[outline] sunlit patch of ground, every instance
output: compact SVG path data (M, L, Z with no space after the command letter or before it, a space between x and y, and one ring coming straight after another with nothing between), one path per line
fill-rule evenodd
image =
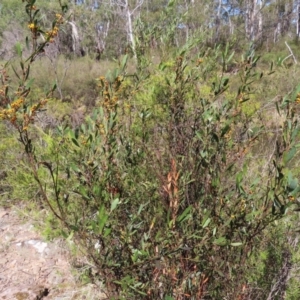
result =
M105 296L99 292L99 287L91 284L81 285L74 276L74 272L70 263L71 258L67 249L63 241L46 242L33 230L33 226L28 221L24 222L13 209L5 209L0 207L0 299L15 300L39 300L43 299L48 300L86 299L90 300L97 299L105 299Z

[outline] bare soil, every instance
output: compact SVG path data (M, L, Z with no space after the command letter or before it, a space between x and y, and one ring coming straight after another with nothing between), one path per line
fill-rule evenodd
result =
M99 292L99 288L91 284L81 286L74 274L74 270L70 262L72 259L66 246L62 240L58 240L51 242L46 242L34 229L30 221L22 219L18 213L12 209L0 208L0 299L15 300L39 300L43 299L48 300L86 299L90 300L95 299L104 299L104 295Z

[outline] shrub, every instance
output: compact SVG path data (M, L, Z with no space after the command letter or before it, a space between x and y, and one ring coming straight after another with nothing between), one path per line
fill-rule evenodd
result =
M45 99L29 106L27 101L30 90L29 69L39 48L33 47L33 53L25 63L20 53L21 72L17 98L11 93L3 69L2 78L6 88L1 90L1 118L10 122L16 129L26 154L25 161L38 187L41 201L58 221L62 235L75 241L80 248L93 262L100 279L104 281L109 299L203 299L242 298L251 292L249 275L246 271L260 251L266 228L284 215L299 192L298 182L288 165L296 154L296 143L299 131L295 110L299 101L299 89L276 105L283 120L281 131L268 133L276 140L274 152L261 158L264 172L252 169L257 144L261 143L266 134L263 122L241 109L244 102L251 101L252 86L263 77L257 70L258 58L252 53L240 61L240 81L235 97L226 97L225 92L230 84L230 78L225 76L226 66L233 57L228 47L222 52L217 48L209 51L205 58L193 53L197 41L186 45L176 53L175 58L170 57L151 68L146 56L137 60L139 64L135 75L126 72L127 56L123 57L116 69L98 78L99 100L91 114L87 115L84 122L76 127L62 123L56 129L38 133L30 129L38 110L46 104ZM31 25L38 22L31 13L32 0L26 5ZM52 30L62 23L62 16L57 18ZM207 83L211 83L211 93L207 93ZM205 89L205 98L201 90L202 84Z

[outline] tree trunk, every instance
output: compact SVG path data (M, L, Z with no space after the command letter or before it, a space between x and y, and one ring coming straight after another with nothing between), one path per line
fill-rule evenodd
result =
M262 35L263 25L263 19L262 12L263 4L263 0L247 0L246 5L245 23L245 27L246 37L251 41L256 41L260 39Z
M296 31L297 35L298 39L300 36L300 0L298 0L297 3L297 30L296 28L297 32Z
M125 11L127 19L127 32L129 40L131 44L132 49L135 59L137 59L136 54L136 48L134 36L133 30L132 19L132 12L131 12L129 7L128 0L125 0Z

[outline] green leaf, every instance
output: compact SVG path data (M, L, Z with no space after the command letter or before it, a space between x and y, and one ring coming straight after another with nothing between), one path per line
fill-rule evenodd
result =
M292 159L295 155L297 150L296 147L293 147L293 148L289 150L289 152L284 155L284 162L287 163L292 160Z
M235 247L243 245L243 243L241 242L234 242L230 244L230 245Z
M100 185L95 185L93 188L93 194L95 197L99 197L100 196L102 191L100 187L98 186Z
M26 89L29 89L32 85L34 81L34 78L31 78L25 85Z
M211 218L207 218L203 225L201 226L204 228L205 228L210 224L211 220Z
M21 59L22 55L22 47L21 42L20 44L19 42L15 44L15 49L17 53L17 54Z
M78 147L80 147L79 143L78 143L77 139L73 138L71 139L73 143L73 144L77 146Z
M30 72L30 65L28 65L25 76L25 80L27 80L29 76ZM29 85L29 87L30 87L30 86Z
M21 80L21 79L18 73L12 64L12 68L14 72L14 73L19 80Z
M126 67L128 58L128 57L127 53L123 58L121 64L121 70L124 71Z
M104 205L102 205L98 212L98 232L101 234L108 218L108 214L106 212Z
M25 42L27 50L31 49L30 48L30 42L28 36L26 36Z
M213 236L217 235L216 234L217 229L218 228L214 227L213 232Z
M292 101L295 101L297 97L297 96L300 92L300 83L296 88L292 96Z
M292 173L291 172L290 170L288 173L287 183L287 187L288 191L292 192L293 191L298 187L298 179L293 177Z
M71 231L70 235L68 236L66 240L69 242L72 240L74 233L74 231Z
M300 186L298 185L293 191L289 193L289 196L297 197L300 191Z
M213 242L213 243L220 246L226 246L228 243L227 239L225 237L221 237L217 239Z
M66 13L68 9L68 5L64 4L66 5L62 5L61 8L63 13Z
M111 207L110 212L111 212L117 207L120 202L120 200L121 199L118 198L114 199L111 203Z
M221 277L225 277L224 273L219 270L216 270L216 271Z
M221 137L223 137L228 131L229 133L230 128L231 128L230 124L226 124L224 128L222 129L221 133Z
M90 197L88 196L87 189L83 186L82 185L78 187L78 193L86 200L90 200Z
M39 12L41 10L37 9L34 13L33 18L34 20L35 18Z
M175 3L175 0L170 0L167 6L169 8L173 7Z
M71 162L70 167L73 171L77 173L81 173L81 171L79 167L73 163L72 164Z
M235 53L234 50L228 58L227 57L226 63L229 63L232 59Z
M103 236L105 237L109 236L112 230L111 228L105 228Z
M158 67L160 69L158 70L164 71L164 69L168 66L166 64L161 62Z
M61 229L61 231L60 232L62 236L66 239L68 238L68 233Z
M224 88L225 87L227 86L229 82L229 78L227 77L226 77L222 79L221 84Z
M284 206L281 202L277 195L275 193L274 197L273 208L272 206L273 210L273 215L276 211L276 208L278 208L283 215L285 210Z
M192 208L192 206L188 206L183 212L180 216L177 217L177 221L180 223L185 221L186 220L190 217L190 214L189 214Z

